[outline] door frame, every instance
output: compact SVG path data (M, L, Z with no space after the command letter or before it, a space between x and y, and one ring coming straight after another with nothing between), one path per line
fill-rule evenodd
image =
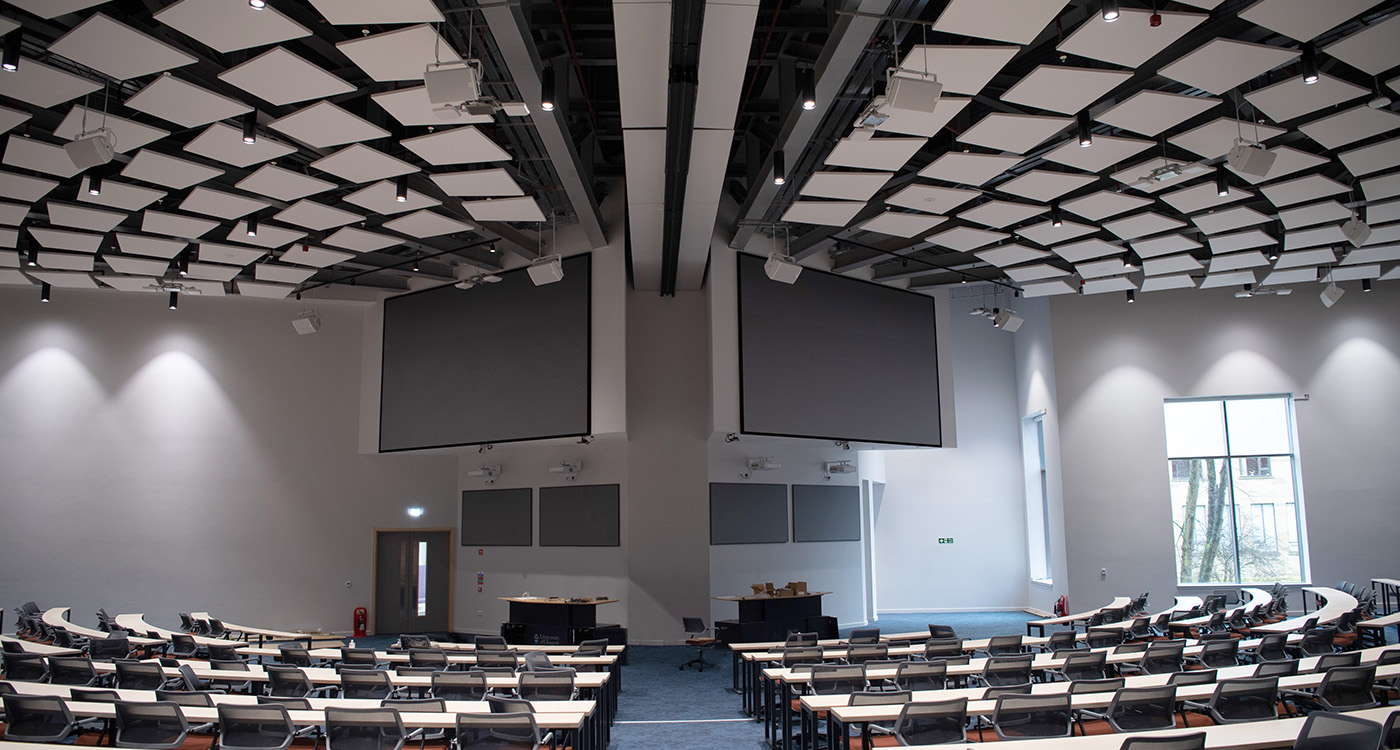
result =
M376 635L375 621L377 596L377 550L380 533L419 532L447 532L449 536L448 607L447 630L453 632L455 608L455 570L456 550L455 527L374 527L372 531L371 550L371 584L368 611L367 632L371 635Z

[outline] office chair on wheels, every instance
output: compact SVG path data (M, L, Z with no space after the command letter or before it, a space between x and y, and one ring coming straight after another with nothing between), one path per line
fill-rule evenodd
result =
M714 667L716 665L704 659L706 649L710 648L717 642L715 638L703 636L709 629L700 618L683 617L683 629L688 635L684 645L695 647L697 651L697 657L680 665L678 669L683 670L687 667L693 665L698 666L698 671L702 672L706 666Z

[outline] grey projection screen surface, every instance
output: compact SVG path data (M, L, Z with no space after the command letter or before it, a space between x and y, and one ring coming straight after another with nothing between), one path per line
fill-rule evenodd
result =
M861 540L860 489L854 486L813 485L793 485L793 542L843 541L857 541Z
M580 485L539 488L539 546L582 546L615 547L620 546L619 485Z
M934 300L924 295L806 268L793 285L770 280L764 272L765 258L738 253L738 288L741 432L753 434L937 447L942 446Z
M710 541L711 545L738 544L786 543L788 539L788 486L781 484L710 483Z
M590 433L590 257L583 255L563 260L563 280L534 287L525 268L499 274L500 283L480 283L467 290L449 285L385 300L384 319L379 448L385 452L586 435Z
M459 538L461 546L473 547L500 546L531 546L533 521L532 502L532 488L498 489L462 492L462 500Z

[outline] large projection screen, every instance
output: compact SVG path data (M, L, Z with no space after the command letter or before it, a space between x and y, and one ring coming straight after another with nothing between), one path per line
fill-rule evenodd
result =
M586 435L590 433L590 257L583 255L563 260L563 280L535 287L525 268L500 274L501 281L460 289L453 284L385 300L380 415L380 451L386 452Z
M738 289L741 432L752 434L937 447L942 446L934 300L924 295L807 268L792 285L768 279L764 271L765 258L738 253Z

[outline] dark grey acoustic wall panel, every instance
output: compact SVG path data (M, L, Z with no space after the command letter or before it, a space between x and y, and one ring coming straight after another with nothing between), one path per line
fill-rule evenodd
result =
M798 542L839 541L857 541L861 539L860 496L858 486L811 485L793 485L793 541Z
M500 274L501 281L462 289L449 285L385 300L379 449L383 452L585 435L590 429L590 258L585 255L563 260L563 280L535 287L524 269Z
M781 484L710 483L710 541L711 545L728 544L783 543L788 542L788 486Z
M543 487L539 491L539 538L541 546L592 546L615 547L620 545L619 484Z
M942 445L934 300L928 296L806 268L794 284L775 282L764 275L764 258L738 253L738 268L741 428L744 433L938 447Z
M532 546L533 536L532 490L528 488L515 489L498 489L462 492L462 508L459 538L462 546L474 547L495 546Z

